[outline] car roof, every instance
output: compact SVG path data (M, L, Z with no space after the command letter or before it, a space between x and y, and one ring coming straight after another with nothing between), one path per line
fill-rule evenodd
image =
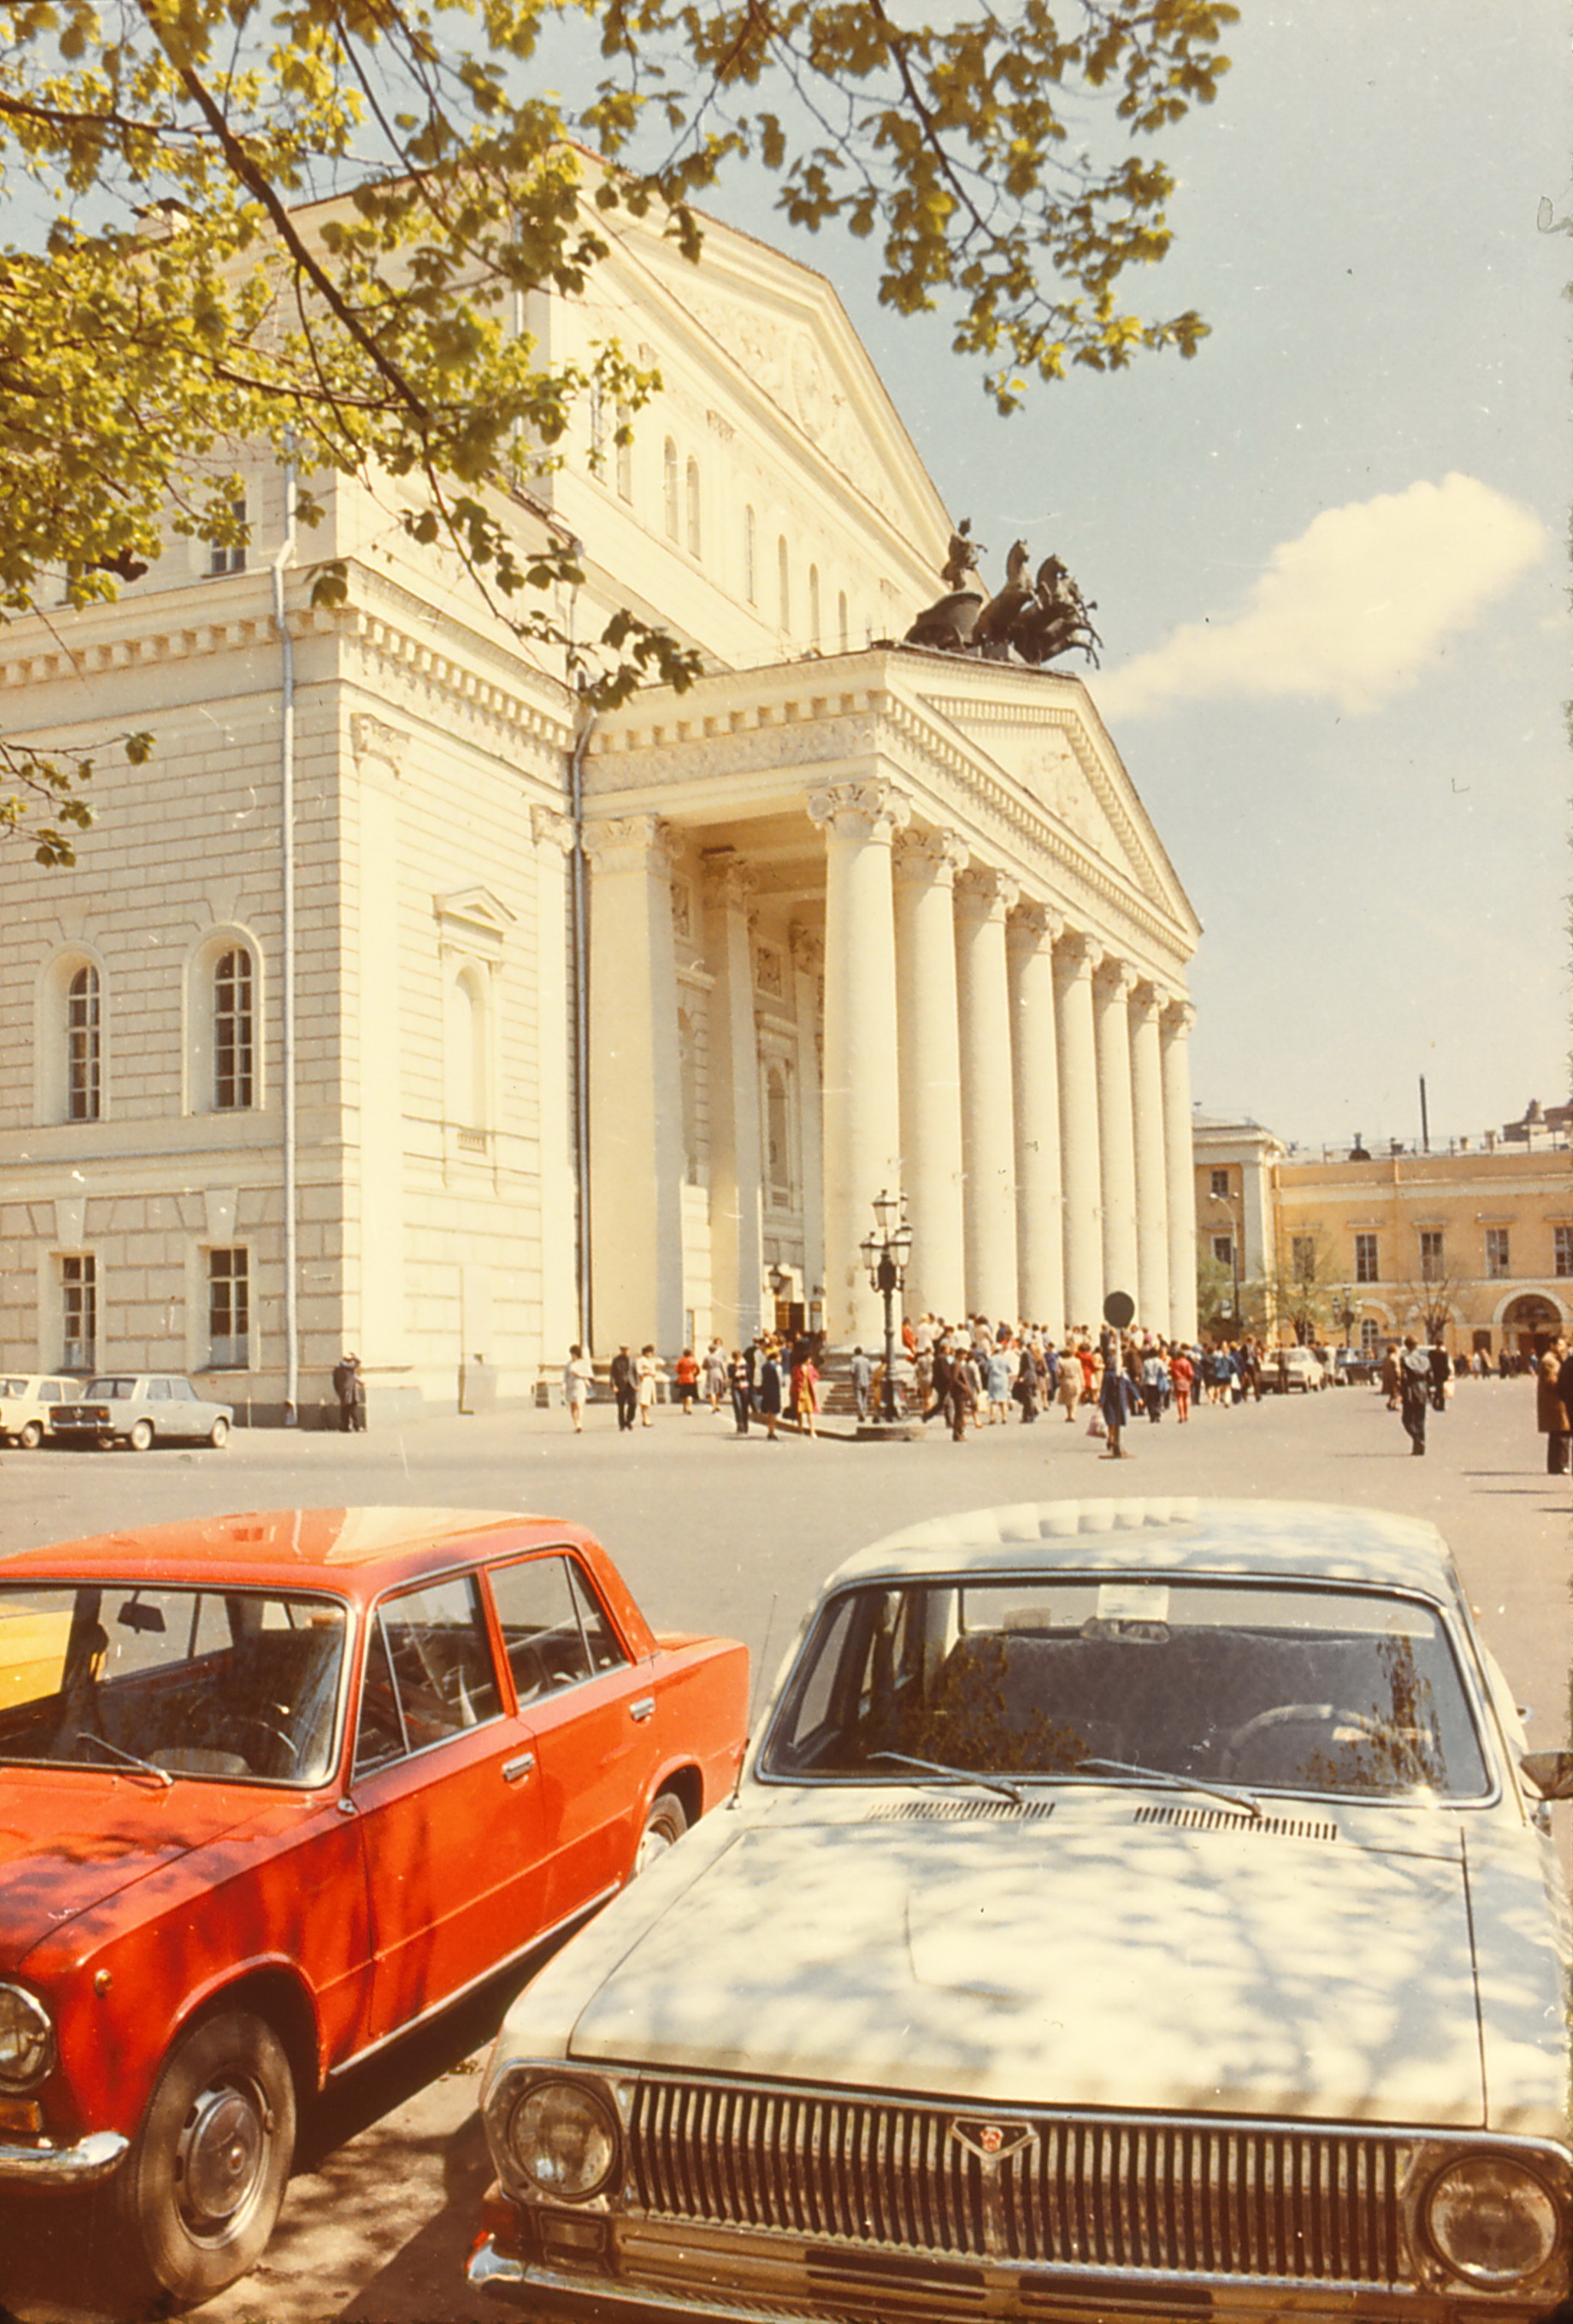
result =
M367 1600L393 1582L419 1578L476 1556L568 1543L582 1545L590 1539L583 1528L549 1517L467 1508L374 1508L264 1510L132 1526L121 1530L0 1555L0 1582L26 1579L107 1579L132 1576L174 1584L202 1581L293 1588L328 1587L337 1593Z
M924 1520L887 1535L846 1561L827 1582L827 1591L853 1582L902 1575L1008 1573L1087 1571L1152 1572L1202 1576L1254 1574L1276 1580L1336 1581L1413 1590L1461 1606L1462 1595L1446 1543L1430 1523L1356 1507L1300 1502L1150 1498L1027 1502L988 1508Z

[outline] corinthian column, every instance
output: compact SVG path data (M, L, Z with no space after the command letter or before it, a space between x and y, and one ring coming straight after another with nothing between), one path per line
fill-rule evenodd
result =
M1134 1143L1138 1280L1136 1293L1140 1322L1167 1337L1171 1323L1167 1174L1159 1019L1165 999L1151 983L1141 983L1133 996L1129 1021Z
M573 825L568 817L538 805L531 809L531 827L536 853L537 1070L541 1236L540 1262L541 1357L543 1364L556 1360L559 1350L585 1336L576 1283L576 1225L578 1201L570 1088L569 1046L572 1009L568 964L568 860L573 845Z
M1059 1074L1060 1143L1064 1207L1065 1323L1068 1331L1096 1331L1101 1319L1104 1283L1101 1225L1101 1164L1097 1106L1097 1074L1091 982L1103 955L1094 937L1079 933L1068 936L1056 950L1056 1008Z
M597 1346L681 1345L683 1146L671 874L676 835L652 814L593 822L585 832L590 867L590 1113L593 1333Z
M956 942L961 1058L966 1293L969 1309L996 1321L1019 1315L1014 1194L1015 1146L1012 1080L1010 1000L1006 964L1005 921L1020 893L1015 884L998 871L979 867L961 874L956 881Z
M955 879L968 861L966 844L955 832L898 833L893 849L902 1139L904 1177L914 1238L906 1293L908 1311L959 1317L965 1305L965 1271L961 1091L954 905Z
M826 849L826 982L823 1102L826 1331L833 1345L873 1344L883 1329L883 1304L863 1271L858 1246L873 1222L872 1202L882 1191L900 1188L900 1093L891 844L893 832L910 820L910 803L888 783L874 779L828 787L810 798L808 814L824 831Z
M802 1174L803 1268L806 1300L811 1308L816 1286L823 1286L825 1258L823 1212L822 1140L820 1065L820 987L824 958L823 945L796 923L790 929L798 1050L798 1077Z
M1093 1004L1097 1066L1097 1102L1103 1187L1103 1249L1106 1293L1120 1288L1136 1299L1138 1289L1134 1148L1128 1001L1134 982L1131 970L1123 962L1106 961L1093 982Z
M1058 1047L1054 1001L1053 947L1064 924L1041 903L1025 902L1011 912L1007 934L1007 954L1012 1007L1018 1271L1021 1312L1026 1320L1041 1322L1058 1338L1065 1320Z
M1195 1187L1189 1042L1195 1013L1185 1002L1173 1002L1163 1010L1161 1021L1161 1048L1165 1132L1171 1333L1189 1341L1195 1339L1197 1325L1197 1268Z
M748 915L758 881L750 867L729 855L707 863L703 888L707 959L715 981L709 1022L710 1203L713 1323L734 1347L746 1344L759 1326L763 1269L762 1165L758 1058L754 1023L753 959Z

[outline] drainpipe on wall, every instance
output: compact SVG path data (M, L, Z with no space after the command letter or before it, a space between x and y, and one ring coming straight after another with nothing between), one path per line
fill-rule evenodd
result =
M282 471L285 496L283 536L272 563L273 609L281 647L281 754L280 758L282 934L282 1049L284 1256L285 1426L298 1424L299 1369L295 992L294 678L292 645L285 613L284 573L295 549L296 473L292 456L287 456Z
M591 1294L591 1264L588 1056L588 991L587 879L584 838L583 768L597 716L594 709L581 698L577 735L569 769L569 797L572 839L570 856L570 921L573 986L571 1040L574 1079L574 1149L577 1199L576 1285L579 1342L588 1351L594 1349L594 1318Z

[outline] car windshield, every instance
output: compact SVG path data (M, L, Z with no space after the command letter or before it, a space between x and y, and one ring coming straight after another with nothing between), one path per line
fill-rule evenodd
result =
M109 1401L128 1399L134 1394L135 1381L134 1378L119 1376L106 1376L91 1379L85 1392L86 1397L90 1400Z
M803 1649L764 1743L761 1772L774 1778L913 1782L888 1755L985 1775L1064 1778L1092 1760L1196 1783L1369 1796L1481 1797L1489 1788L1485 1759L1456 1660L1436 1610L1409 1597L1277 1583L1206 1582L1115 1577L891 1582L850 1590L827 1602Z
M0 1765L141 1766L156 1775L310 1784L325 1781L331 1768L347 1622L343 1604L328 1598L245 1589L146 1587L120 1582L0 1586Z

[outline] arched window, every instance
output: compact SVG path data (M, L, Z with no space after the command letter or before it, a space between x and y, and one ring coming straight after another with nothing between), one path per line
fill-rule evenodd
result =
M779 626L782 632L790 633L791 624L789 549L785 536L779 536L778 540L778 579Z
M100 991L97 969L87 963L71 974L67 988L67 1116L72 1121L99 1120L101 1102Z
M702 544L699 466L696 458L690 456L686 466L686 503L687 544L689 552L697 558L700 556Z
M753 505L745 505L744 511L744 578L746 601L752 604L757 602L756 520Z
M244 1110L253 1106L254 1047L252 958L245 946L236 945L221 951L214 965L212 993L213 1028L213 1104L217 1110Z
M808 579L808 601L810 645L817 650L820 644L821 614L819 574L817 564L810 564Z
M633 447L631 440L618 440L615 451L615 484L618 496L626 502L633 500ZM619 403L616 414L618 436L631 427L631 414L626 405Z
M846 591L838 592L837 602L837 624L840 652L845 653L850 650L850 632L848 602Z
M663 442L663 505L665 531L674 541L680 538L680 481L678 455L674 440L669 436Z

